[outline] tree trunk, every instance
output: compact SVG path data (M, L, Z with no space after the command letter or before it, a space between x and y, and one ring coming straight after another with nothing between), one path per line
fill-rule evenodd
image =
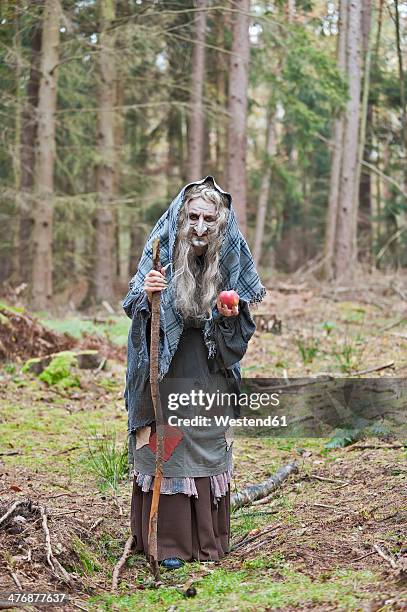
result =
M249 15L250 7L250 0L236 0L235 7L238 11L234 18L232 51L229 80L229 115L227 161L227 186L233 197L233 202L241 232L246 233L247 186L246 167L246 159L247 137L246 132L248 96L248 76L250 49L249 29L250 19Z
M214 24L216 28L216 45L219 49L216 53L216 61L215 65L216 77L216 93L219 110L216 117L216 155L215 157L217 181L220 185L225 185L225 168L227 144L227 118L224 111L227 107L228 89L228 63L229 58L225 51L228 50L228 38L227 33L230 29L230 13L221 11L216 11L216 16L214 20Z
M335 122L333 138L333 151L331 165L330 187L325 242L325 273L328 279L333 277L333 263L335 247L335 239L337 223L339 192L339 187L341 171L343 150L343 140L344 118L343 113ZM339 30L337 52L337 58L338 68L341 72L343 76L346 76L346 56L347 34L347 0L341 0L339 8Z
M34 220L33 215L33 200L32 195L34 184L35 162L35 147L38 127L37 112L39 95L42 25L39 21L35 26L31 40L31 49L30 72L26 90L26 99L22 115L21 148L20 161L21 165L20 176L19 213L18 254L17 273L20 281L29 283L32 277L32 245L31 241Z
M401 45L400 20L399 0L394 0L395 6L396 45L397 49L399 78L400 98L402 125L402 137L404 153L404 185L407 190L407 110L405 90L405 81L403 61L403 55Z
M268 121L266 141L266 156L260 189L257 213L255 233L253 252L253 256L256 266L260 263L262 248L269 195L269 191L271 176L271 159L275 156L276 150L276 142L275 123L276 119L274 114L270 114Z
M362 162L369 154L369 146L366 146L367 142L367 133L371 139L372 108L369 104L371 53L370 37L371 27L371 15L372 11L371 0L363 0L361 25L362 29L362 47L364 62L363 97L361 111L359 154L359 158L357 166L357 187L356 196L360 202L355 202L355 213L357 216L357 234L358 242L357 249L360 254L360 258L366 261L370 261L372 254L372 214L370 173L368 169L362 167Z
M125 76L126 76L119 66L118 70L116 86L116 96L115 105L117 109L115 115L115 132L114 139L116 155L115 153L114 192L118 198L121 194L121 172L123 161L123 154L125 142L124 115L122 108L125 100L125 92L124 88ZM116 275L120 282L126 284L128 276L128 266L123 264L124 260L122 256L122 225L121 220L124 215L124 209L120 206L114 207L115 243L115 247ZM122 46L120 43L116 46L120 53Z
M113 211L116 184L115 177L115 113L114 108L116 100L115 33L110 29L115 18L115 0L100 0L99 5L100 14L99 91L98 134L98 153L100 161L96 170L96 188L98 195L98 205L95 222L96 232L95 291L96 302L114 299L114 278L116 271L114 254L115 250L115 216Z
M207 8L208 0L197 0L196 5L198 10L195 19L195 41L192 60L191 107L188 129L188 155L187 178L188 182L200 179L202 175L203 143L204 131L203 96L205 69L205 43Z
M332 161L330 193L325 245L326 267L327 274L336 278L352 276L357 256L357 222L359 175L358 171L360 136L359 125L361 82L361 44L362 38L361 3L354 0L340 0L340 33L338 43L338 64L348 78L349 90L349 98L344 115L335 123L334 140L334 151Z
M57 66L59 58L59 34L60 6L58 0L45 0L42 33L39 94L38 101L38 137L36 145L35 166L35 210L33 231L32 235L33 245L32 304L35 309L48 309L51 305L53 293L52 278L52 269L53 265L52 252L53 195L54 187L55 144L57 87Z
M355 209L357 210L358 201L357 194L358 185L357 181L358 177L357 169L359 145L359 121L361 82L361 3L356 0L351 0L348 4L347 71L349 82L349 94L350 98L347 104L344 131L342 168L340 184L340 196L338 210L338 223L337 227L334 264L335 268L335 277L351 277L357 254L356 245L357 230Z

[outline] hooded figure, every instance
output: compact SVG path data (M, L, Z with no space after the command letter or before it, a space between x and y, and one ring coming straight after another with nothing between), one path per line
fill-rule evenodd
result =
M265 290L257 274L248 245L238 227L230 195L219 187L211 175L184 187L155 225L144 248L137 272L130 282L130 289L122 304L126 313L132 320L128 340L128 359L124 397L128 413L129 459L133 481L131 524L137 550L147 552L148 521L155 469L155 422L150 390L149 369L150 306L146 287L152 267L152 246L155 239L160 237L160 262L165 271L166 287L161 293L160 314L159 369L160 392L166 426L164 462L164 477L162 482L158 523L158 559L168 568L179 567L185 559L218 560L229 550L229 486L232 469L232 447L227 426L216 427L203 424L202 420L193 427L177 426L177 419L208 416L207 408L191 403L186 406L171 406L170 399L181 393L239 392L240 363L255 328L248 305L262 300ZM235 290L239 296L239 305L235 313L225 309L216 297L223 290ZM225 407L220 404L211 406L212 414L238 415L237 403ZM216 202L216 215L204 214L206 202ZM193 208L194 198L199 198L204 207Z

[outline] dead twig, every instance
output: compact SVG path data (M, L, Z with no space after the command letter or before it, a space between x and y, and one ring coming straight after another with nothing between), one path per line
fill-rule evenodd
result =
M340 484L341 486L345 486L344 485L349 483L347 482L342 480L329 478L320 476L313 474L312 473L309 477L313 479L318 480L323 482L327 482L335 484Z
M282 526L282 525L283 524L279 523L278 524L270 526L249 538L243 538L243 540L239 541L236 545L232 546L232 551L234 552L239 549L243 547L245 547L264 535L269 534L270 532L275 530Z
M378 554L394 569L398 569L398 565L394 559L381 548L378 544L374 544L373 547L375 551Z
M334 505L321 503L316 502L312 504L317 507L320 507L328 509L332 509L338 511L340 510L335 506Z
M114 568L113 572L112 583L112 592L117 591L118 585L118 581L120 572L127 559L130 555L133 544L134 538L132 534L127 540L124 549L123 553L120 559Z
M10 567L8 567L9 572L14 582L19 590L22 591L23 589L23 588L20 581L19 581L18 577L15 572L12 571Z
M10 516L12 515L16 508L24 503L24 501L18 501L14 502L7 512L0 518L0 525Z
M361 451L365 450L374 449L393 450L405 448L403 444L384 445L368 444L365 445L361 444L355 444L350 446L346 447L346 452L352 451L355 450L361 450Z
M407 317L405 316L402 317L402 318L393 323L388 324L378 330L379 334L381 332L387 331L407 321Z
M361 556L356 558L357 559L352 559L353 562L359 561L363 559L376 553L376 551L371 551Z
M364 370L356 371L351 373L351 376L357 376L367 374L372 372L381 371L381 370L394 367L395 362L393 361L392 361L385 364L378 366L371 367Z
M70 584L73 581L65 569L54 556L52 551L50 535L48 525L46 509L42 506L37 507L41 514L42 520L42 525L45 537L45 541L47 554L47 561L53 572L56 577L61 578ZM59 570L60 574L56 571Z
M59 455L66 454L73 451L78 449L82 447L79 446L74 446L67 449L61 450L51 454L54 456L58 456Z
M91 526L89 529L91 531L93 530L104 520L103 517L101 517L95 521Z

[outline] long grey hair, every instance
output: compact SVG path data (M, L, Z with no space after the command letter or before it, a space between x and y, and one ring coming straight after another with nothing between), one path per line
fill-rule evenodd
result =
M220 253L229 212L225 197L213 187L207 184L192 186L186 193L183 205L180 210L178 221L178 228L174 254L174 271L179 273L174 280L174 287L176 306L177 310L185 317L207 318L210 314L220 290L222 280L219 265ZM204 265L200 267L188 235L188 206L192 199L200 197L216 205L217 221L214 227L208 229L208 246L204 256Z

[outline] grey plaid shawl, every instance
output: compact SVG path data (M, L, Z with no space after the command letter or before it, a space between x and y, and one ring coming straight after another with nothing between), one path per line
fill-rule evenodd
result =
M144 279L146 275L152 268L152 246L155 239L160 237L160 259L162 267L172 262L177 230L178 216L180 208L183 204L185 192L188 187L210 181L216 189L227 197L230 211L221 251L220 264L224 290L235 290L239 295L241 299L251 304L262 300L266 291L259 278L247 243L239 229L232 203L232 196L220 188L212 176L208 176L201 180L185 185L155 225L145 245L137 271L129 284L130 292L136 300L143 291ZM174 304L174 298L171 288L171 279L175 271L170 266L165 273L169 283L169 289L162 293L161 300L161 315L165 320L164 332L169 351L163 352L160 359L160 380L164 376L168 369L183 330L183 318L177 311ZM212 322L210 318L205 324L204 337L208 350L208 356L213 357L216 352L216 346L212 336Z

